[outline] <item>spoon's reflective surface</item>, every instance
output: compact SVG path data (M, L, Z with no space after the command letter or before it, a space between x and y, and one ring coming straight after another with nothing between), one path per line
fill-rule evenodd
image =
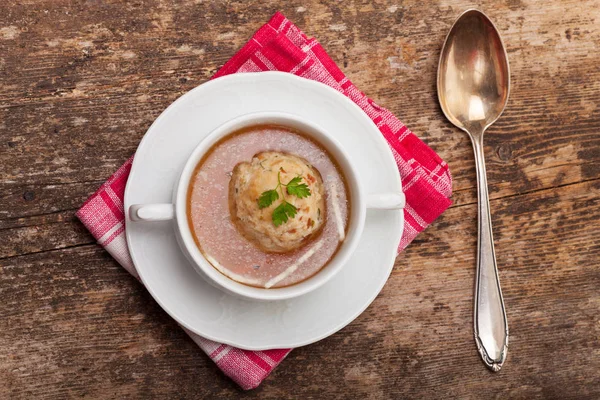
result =
M510 83L508 62L505 50L498 32L487 16L476 10L468 10L457 19L446 39L440 58L438 70L438 97L445 116L455 125L469 134L474 148L477 174L478 194L478 250L474 310L474 330L476 343L485 364L494 371L499 371L506 358L508 345L508 328L496 263L493 240L483 149L483 132L502 114L508 99Z

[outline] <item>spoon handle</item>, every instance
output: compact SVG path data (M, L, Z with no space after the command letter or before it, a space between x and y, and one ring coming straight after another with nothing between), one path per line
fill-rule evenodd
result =
M478 195L478 246L474 309L474 330L475 340L480 354L487 367L496 372L500 370L506 358L508 347L508 327L505 309L499 279L494 248L485 164L483 149L483 134L476 136L472 136L476 164Z

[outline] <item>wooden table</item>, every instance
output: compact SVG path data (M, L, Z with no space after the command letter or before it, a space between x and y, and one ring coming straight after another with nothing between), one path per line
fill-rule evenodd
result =
M476 201L474 160L468 137L446 122L437 103L435 80L438 57L445 35L459 12L474 4L468 1L332 2L229 2L152 0L119 1L7 0L0 4L0 398L198 398L202 397L297 398L600 398L600 90L600 3L596 0L519 0L478 2L498 26L507 46L512 72L512 92L507 110L486 136L486 153L497 254L511 335L508 361L500 374L489 373L481 362L472 337L472 303L476 242ZM341 332L317 343L294 351L259 389L245 394L227 379L153 300L146 290L101 249L74 216L75 209L134 151L147 128L166 106L183 93L204 82L278 9L321 42L353 82L381 105L390 109L449 163L454 177L454 205L402 253L384 290L370 308Z

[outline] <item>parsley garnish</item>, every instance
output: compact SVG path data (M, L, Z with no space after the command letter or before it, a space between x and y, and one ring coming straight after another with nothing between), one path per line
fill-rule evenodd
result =
M286 186L288 194L297 196L299 198L305 198L311 195L310 189L309 189L308 185L304 184L300 184L302 177L294 177Z
M286 184L282 183L280 179L280 172L278 172L278 184L274 189L263 192L257 201L260 209L263 209L272 205L279 197L278 188L281 192L283 202L274 209L272 215L272 221L275 226L279 226L287 222L290 218L294 218L298 211L296 207L285 199L285 194L283 190L284 185L286 188L287 194L301 198L305 198L310 196L311 192L308 185L301 183L303 177L299 176L295 177Z
M262 193L259 198L258 201L259 208L261 209L265 208L269 206L275 201L279 198L279 196L277 190L270 190Z
M297 208L293 205L284 200L284 202L277 206L273 212L272 216L272 220L275 226L279 226L284 223L288 221L288 218L294 218L297 212Z

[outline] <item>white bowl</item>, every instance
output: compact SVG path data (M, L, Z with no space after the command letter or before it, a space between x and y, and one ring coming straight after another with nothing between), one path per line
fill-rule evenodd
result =
M213 130L194 150L189 157L175 186L172 204L134 204L129 207L130 220L142 223L173 219L178 242L183 252L201 276L210 284L231 294L256 300L282 300L297 297L312 291L323 285L342 269L356 248L363 230L367 208L396 209L404 207L404 194L394 193L368 195L363 191L359 176L342 145L329 133L315 124L301 117L281 112L262 112L243 115L225 123ZM350 189L351 207L347 235L339 250L323 269L308 279L294 285L280 288L260 288L242 284L222 274L209 263L195 243L187 216L187 191L195 168L204 155L222 138L240 129L261 124L275 124L289 127L303 132L323 146L333 157L340 167Z

